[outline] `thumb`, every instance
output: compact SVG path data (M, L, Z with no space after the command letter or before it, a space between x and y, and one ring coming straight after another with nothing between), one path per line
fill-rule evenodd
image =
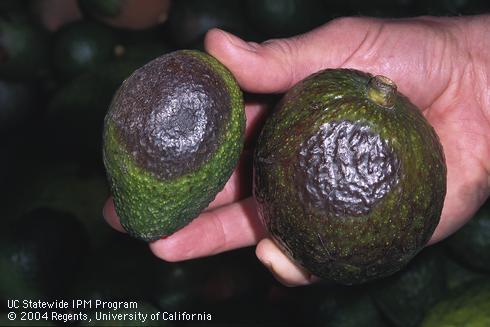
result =
M205 47L207 51L225 65L233 74L242 88L247 91L255 93L277 93L284 92L300 80L313 73L327 67L341 67L356 51L365 42L370 30L377 25L375 19L359 18L342 18L330 22L305 34L286 39L278 39L270 40L260 44L253 42L247 42L227 32L217 29L213 29L208 32L205 39Z

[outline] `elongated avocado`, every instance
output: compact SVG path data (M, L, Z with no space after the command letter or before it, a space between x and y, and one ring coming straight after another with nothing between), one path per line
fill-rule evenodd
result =
M148 241L171 234L191 221L211 202L227 181L237 163L243 145L245 121L242 93L230 72L213 57L198 51L181 50L173 52L155 59L134 72L122 85L115 95L105 120L103 153L104 160L114 199L115 207L124 228L134 237Z
M442 147L435 132L417 108L405 97L396 91L396 85L387 78L349 69L328 69L317 73L297 84L284 97L265 125L259 138L254 160L254 192L260 216L272 236L284 251L313 274L345 284L356 284L389 275L399 270L423 248L430 238L439 221L446 190L446 168Z

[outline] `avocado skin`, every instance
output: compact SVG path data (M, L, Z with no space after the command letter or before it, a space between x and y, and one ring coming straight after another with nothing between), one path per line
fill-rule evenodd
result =
M0 76L9 80L16 81L24 81L35 80L41 77L45 77L49 70L49 62L50 38L46 31L41 27L31 22L28 17L19 13L9 14L11 13L0 16Z
M474 269L486 272L490 272L490 201L487 200L468 223L456 233L448 239L447 245L455 257L461 262Z
M405 269L391 276L371 285L371 295L379 308L394 326L403 327L413 327L418 326L423 318L426 311L444 296L447 290L443 258L443 253L441 249L433 246L425 249L410 262Z
M259 138L254 157L254 195L257 203L259 215L273 238L288 255L316 276L345 284L356 284L390 275L405 266L427 243L439 221L446 190L446 168L442 147L435 132L419 111L406 97L397 92L394 107L389 109L379 106L367 97L367 85L372 75L360 71L344 69L328 69L310 76L293 87L284 97L265 125Z
M115 49L119 42L117 34L115 31L101 24L90 21L78 21L63 26L56 36L53 48L53 65L58 75L61 79L68 80L72 79L83 73L92 69L99 65L109 62L115 58Z
M231 73L214 58L199 51L180 50L159 57L136 71L127 79L116 93L105 120L103 154L104 162L114 198L115 207L122 225L131 236L147 241L156 240L162 236L171 234L191 221L211 202L227 181L236 165L243 145L245 122L242 93Z
M422 327L444 327L463 326L482 327L490 325L490 310L488 310L490 306L490 278L483 278L462 285L453 291L431 308L420 325Z

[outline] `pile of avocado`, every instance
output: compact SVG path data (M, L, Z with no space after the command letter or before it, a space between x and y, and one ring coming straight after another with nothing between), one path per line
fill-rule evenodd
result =
M77 11L57 24L47 24L40 4L49 0L1 0L0 5L0 137L2 156L0 163L0 199L2 211L0 222L0 326L19 325L20 321L9 321L7 303L9 299L137 301L141 312L205 312L212 315L212 321L160 321L163 326L489 326L490 288L490 211L487 203L469 224L441 244L422 250L404 268L388 277L353 286L345 286L326 280L308 287L288 288L278 283L256 259L253 249L249 248L181 263L167 263L153 256L145 243L113 230L103 221L102 208L117 181L108 181L104 162L120 161L124 154L103 156L103 135L110 139L110 126L104 130L104 121L116 91L135 71L154 59L166 54L186 55L196 62L196 69L207 70L233 103L225 106L236 109L226 116L215 117L218 129L230 130L234 140L226 143L219 132L210 147L215 150L181 170L169 169L169 175L176 176L193 171L216 153L233 153L225 159L218 155L220 165L209 166L203 175L222 169L215 177L214 184L204 192L182 188L180 182L172 186L179 195L205 194L186 214L185 221L132 234L149 241L184 226L215 196L233 169L243 144L242 95L229 73L212 58L193 50L203 50L204 33L210 28L219 27L256 42L275 37L286 37L304 32L338 16L359 15L402 17L426 14L454 15L480 13L489 9L485 0L373 1L270 0L257 1L175 0L154 26L143 29L111 24L112 19L121 16L130 0L69 0ZM22 322L27 326L64 324L49 320ZM71 325L91 325L81 320ZM147 188L160 187L150 181ZM117 325L114 320L105 325Z

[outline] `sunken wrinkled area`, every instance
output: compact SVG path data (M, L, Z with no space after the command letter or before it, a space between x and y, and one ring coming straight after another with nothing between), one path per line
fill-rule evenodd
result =
M298 185L301 189L299 193L302 199L314 207L328 212L338 216L360 216L369 213L374 205L398 183L399 161L395 154L379 136L371 131L369 127L345 121L338 122L334 121L322 125L316 134L304 142L299 153L299 166L297 170Z
M156 59L139 69L125 81L115 97L111 106L113 109L109 118L115 124L119 140L138 165L161 179L171 179L189 172L206 162L220 144L219 136L229 115L230 99L224 82L207 64L190 54L177 56L171 54Z

